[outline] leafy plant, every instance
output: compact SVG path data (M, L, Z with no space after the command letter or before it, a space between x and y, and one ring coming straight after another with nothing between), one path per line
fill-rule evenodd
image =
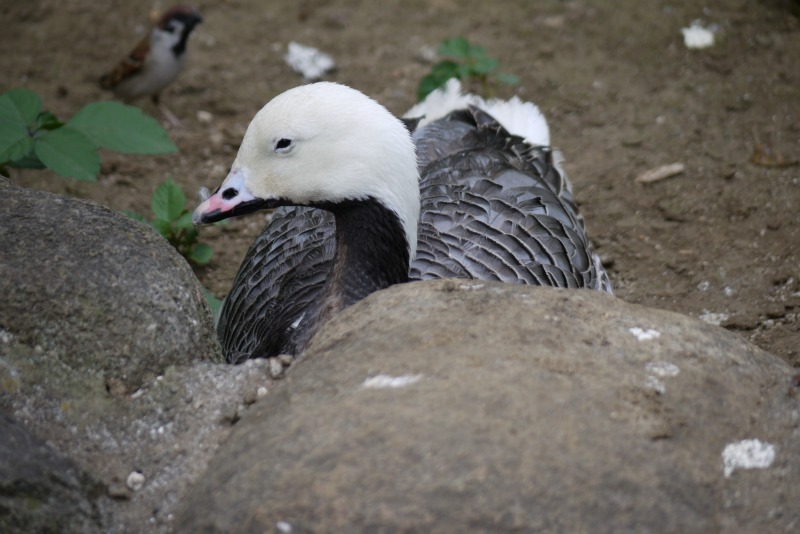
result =
M213 255L213 249L207 244L198 242L198 233L191 220L192 214L186 206L187 201L184 193L180 187L170 178L157 187L151 199L151 208L155 218L149 221L143 216L133 211L124 211L128 216L151 226L174 246L179 253L192 263L199 265L205 265L210 261ZM203 287L203 292L214 318L218 317L223 302L213 295L207 288Z
M17 88L0 95L0 172L6 166L21 168L48 168L63 177L86 181L94 181L100 169L100 159L98 151L100 147L125 153L138 154L158 154L172 152L178 150L157 122L137 108L116 102L99 102L88 104L65 123L61 122L51 112L43 111L40 97L32 90Z
M211 293L207 288L203 287L203 291L211 312L215 320L218 319L221 309L223 301Z
M213 255L213 249L207 244L198 242L198 233L192 221L192 214L186 206L186 198L181 188L170 178L157 187L151 199L151 208L155 217L150 222L142 215L129 211L124 212L130 217L150 225L172 244L180 254L196 265L205 265L210 261Z
M488 56L484 47L470 43L466 38L459 36L444 41L437 50L437 56L445 58L432 66L431 72L421 79L417 91L418 101L422 101L428 94L443 86L448 79L456 78L468 83L476 83L480 85L480 93L485 94L491 91L494 82L498 82L513 85L519 82L518 77L496 71L500 63L497 59Z

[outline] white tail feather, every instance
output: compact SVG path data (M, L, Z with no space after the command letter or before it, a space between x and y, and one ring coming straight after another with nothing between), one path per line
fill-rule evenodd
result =
M461 91L461 84L458 79L452 78L446 82L445 86L429 94L426 99L409 109L404 116L408 118L424 117L420 122L419 126L423 126L428 123L438 119L457 109L462 109L471 104L479 107L494 117L511 133L525 138L526 142L536 145L550 145L549 129L546 119L535 104L521 100L516 96L507 101L496 99L485 101L482 97Z

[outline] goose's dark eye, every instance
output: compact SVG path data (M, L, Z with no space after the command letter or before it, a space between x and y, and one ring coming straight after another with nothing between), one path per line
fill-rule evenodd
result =
M289 148L291 146L292 142L290 139L282 138L275 143L275 149L276 151L285 150Z

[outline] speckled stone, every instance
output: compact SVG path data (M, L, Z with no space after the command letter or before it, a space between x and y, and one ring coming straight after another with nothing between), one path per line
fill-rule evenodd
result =
M180 532L274 532L282 525L298 532L780 532L800 525L800 416L793 370L783 361L754 347L737 335L686 316L630 304L600 292L559 290L471 281L442 281L407 284L378 292L340 314L319 332L303 357L290 368L284 380L242 417L200 483L192 489L177 522Z
M168 366L197 360L219 358L219 351L212 319L200 285L188 264L164 239L147 226L99 205L59 195L17 187L2 178L0 188L3 200L0 204L0 248L2 255L0 261L0 328L11 342L35 349L40 366L60 366L113 380L122 390L135 391L147 379L161 373ZM2 349L12 343L0 343L0 356L8 352Z

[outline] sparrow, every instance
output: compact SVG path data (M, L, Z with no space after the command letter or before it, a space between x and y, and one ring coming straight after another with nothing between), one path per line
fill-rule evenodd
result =
M175 6L163 14L151 30L124 60L119 63L114 69L100 78L100 86L104 89L112 91L118 97L129 102L144 96L150 96L154 104L158 105L160 92L175 79L182 69L186 58L187 41L195 26L203 21L197 10L187 6ZM172 114L162 107L163 111L168 117Z

